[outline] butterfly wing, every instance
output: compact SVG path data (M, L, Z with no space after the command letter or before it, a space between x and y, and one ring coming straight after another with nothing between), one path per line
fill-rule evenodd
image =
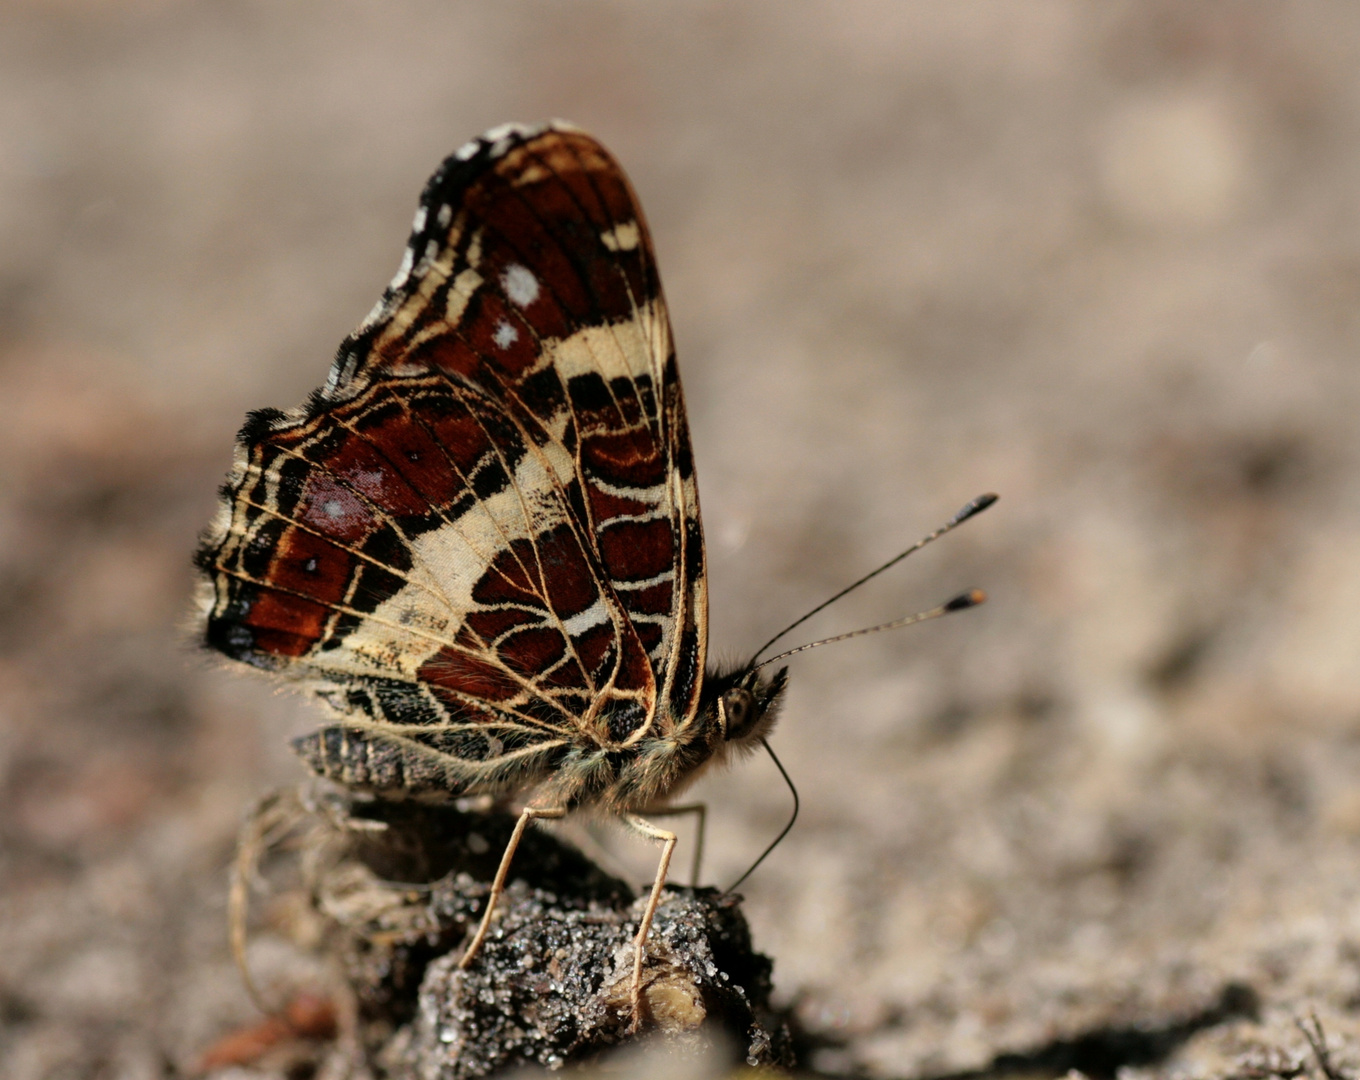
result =
M326 383L301 411L255 413L243 429L220 516L201 546L206 642L225 654L308 684L340 714L336 723L301 744L316 770L377 790L455 794L500 791L535 783L573 759L586 763L651 736L667 736L695 721L706 646L706 576L695 477L669 325L645 220L622 169L595 139L565 124L494 129L449 157L425 187L401 269L369 317L341 346Z

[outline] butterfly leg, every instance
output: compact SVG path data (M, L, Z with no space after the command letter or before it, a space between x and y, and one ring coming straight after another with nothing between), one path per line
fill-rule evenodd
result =
M555 819L563 817L567 811L562 808L537 808L529 806L523 809L507 844L489 893L484 914L473 939L459 962L459 969L466 969L478 953L487 935L496 905L503 891L506 878L515 852L529 822L535 819Z
M696 836L690 881L691 887L697 887L700 879L705 845L707 803L694 803L669 807L649 808L643 812L650 817L677 816L684 814L694 814L697 822Z
M642 836L662 843L662 851L653 885L639 927L635 942L634 966L630 994L632 1017L629 1033L636 1032L641 1023L641 979L645 945L667 876L670 860L677 841L676 834L659 828L637 815L632 813L622 815L623 821Z

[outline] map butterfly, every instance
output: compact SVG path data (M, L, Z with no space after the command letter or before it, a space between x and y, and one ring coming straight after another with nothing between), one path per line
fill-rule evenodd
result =
M488 931L517 843L529 821L589 806L614 815L663 849L636 939L630 996L634 1026L639 1024L644 948L677 837L643 818L709 766L760 744L773 726L787 671L764 675L755 661L726 671L708 669L705 555L689 434L666 308L642 210L620 166L597 140L566 123L494 128L447 158L424 188L401 267L370 315L341 345L325 383L300 410L257 410L244 423L218 517L201 544L203 635L208 646L309 689L329 707L330 723L293 745L315 773L376 796L436 799L530 793L461 965L471 964ZM980 600L968 593L950 611Z

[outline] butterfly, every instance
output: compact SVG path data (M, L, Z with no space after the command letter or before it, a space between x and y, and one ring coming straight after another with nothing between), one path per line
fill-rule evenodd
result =
M449 155L424 188L400 269L373 310L339 348L325 383L299 410L257 410L243 425L218 516L200 545L202 632L207 646L310 690L328 708L329 722L293 745L313 772L378 797L435 799L520 795L525 803L461 965L471 965L485 939L519 839L528 824L586 806L615 816L662 851L636 936L630 994L634 1029L640 1022L645 944L678 838L645 817L704 771L762 743L774 724L788 676L754 661L729 669L708 669L706 564L693 457L667 311L643 211L620 165L596 139L567 123L495 128Z

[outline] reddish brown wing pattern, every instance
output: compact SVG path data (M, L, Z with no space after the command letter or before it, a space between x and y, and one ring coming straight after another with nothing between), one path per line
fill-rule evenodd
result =
M556 791L564 801L589 799L593 763L694 724L706 650L706 581L696 484L669 325L644 218L623 171L598 141L566 124L495 129L450 156L425 187L401 269L370 316L341 346L327 382L301 411L255 413L243 428L219 519L201 545L206 642L228 655L308 684L339 714L336 722L301 745L316 770L377 791L465 794L506 790L569 774L578 787Z

